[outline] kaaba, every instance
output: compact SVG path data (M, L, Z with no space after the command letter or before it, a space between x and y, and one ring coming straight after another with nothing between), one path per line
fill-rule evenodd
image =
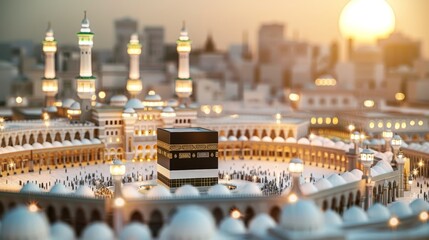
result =
M157 133L157 155L158 159L157 170L157 177L159 182L169 188L174 189L184 185L189 184L199 188L209 187L218 183L218 132L198 127L196 128L158 128Z

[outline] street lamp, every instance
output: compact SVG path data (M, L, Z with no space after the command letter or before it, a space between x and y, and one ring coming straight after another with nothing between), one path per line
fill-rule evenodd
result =
M382 131L382 136L385 141L385 151L389 151L391 150L390 147L390 141L392 140L393 136L393 132L389 129Z
M355 130L355 126L353 124L349 124L348 127L349 132L351 133Z
M392 158L391 164L393 168L396 168L397 166L397 155L400 148L402 144L402 138L397 134L395 134L391 140L391 145L394 151L393 160Z
M114 228L117 234L118 233L119 233L122 227L123 221L122 211L122 207L125 205L125 201L122 197L121 184L122 186L122 178L125 174L126 172L126 168L122 161L116 158L115 158L110 166L110 173L112 177L114 184L114 197L113 201L114 215Z
M413 179L411 175L411 173L408 178L409 190L411 193L411 188L413 183Z
M373 163L374 157L374 152L367 148L361 151L360 156L360 160L362 163L364 167L364 173L363 178L365 179L366 183L366 194L365 208L367 209L371 206L372 200L372 189L374 185L374 184L371 180L370 168Z
M292 183L291 190L288 192L286 196L287 200L291 203L296 202L299 198L303 196L303 195L300 188L300 177L304 169L304 162L300 159L298 158L294 158L290 160L288 168L289 173L292 175Z

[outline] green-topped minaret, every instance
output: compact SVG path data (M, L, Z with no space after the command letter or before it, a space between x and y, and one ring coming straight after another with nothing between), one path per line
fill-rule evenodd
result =
M80 73L76 80L77 86L76 84L77 93L81 101L81 121L83 122L89 120L91 117L91 99L95 92L96 87L95 84L96 79L92 73L92 62L91 54L93 43L93 38L94 34L90 28L90 23L88 19L85 10L84 18L82 21L80 30L77 34L79 40L80 54Z

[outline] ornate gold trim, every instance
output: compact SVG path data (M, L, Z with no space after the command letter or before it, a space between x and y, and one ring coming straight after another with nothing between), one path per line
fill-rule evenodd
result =
M159 140L157 142L157 146L167 150L168 151L189 151L208 150L218 150L218 145L217 143L201 144L169 144Z

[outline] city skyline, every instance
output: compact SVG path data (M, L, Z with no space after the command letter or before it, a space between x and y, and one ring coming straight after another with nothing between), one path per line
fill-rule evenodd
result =
M155 25L166 27L166 42L174 43L183 19L186 22L195 47L202 47L209 33L213 35L216 45L220 49L227 49L230 44L242 42L243 32L248 32L250 45L254 50L257 44L256 40L257 32L261 24L268 23L281 23L286 25L285 35L289 38L298 37L313 43L326 45L335 40L340 42L341 48L341 56L345 55L344 51L345 39L341 36L338 24L338 20L342 9L349 0L331 1L327 4L315 0L295 1L281 1L273 0L268 2L238 0L231 3L229 8L224 8L226 1L218 1L216 5L198 1L188 0L177 2L163 0L153 3L138 1L107 2L103 0L103 9L99 9L100 1L93 1L89 4L75 4L75 2L61 1L51 2L43 0L35 2L19 2L6 0L1 3L0 14L0 29L6 29L8 34L0 35L0 42L23 40L28 39L38 43L42 39L47 23L51 21L59 44L74 44L76 39L74 35L78 29L75 22L82 17L83 10L87 10L95 33L96 49L111 49L115 43L114 32L114 21L127 17L135 19L139 22L138 28L141 32L144 26ZM423 56L429 56L429 34L425 33L423 24L429 17L423 14L423 9L429 7L429 3L421 0L413 0L413 4L398 0L387 0L396 15L396 30L422 42L422 50ZM67 9L68 18L63 17L65 13L62 9ZM315 21L306 21L312 17ZM216 18L221 15L222 19Z

